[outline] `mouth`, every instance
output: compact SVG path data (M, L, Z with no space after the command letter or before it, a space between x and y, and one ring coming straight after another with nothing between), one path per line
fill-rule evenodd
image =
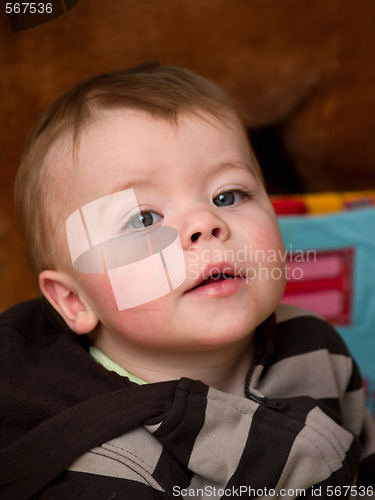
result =
M209 285L214 283L218 283L223 281L228 280L235 278L235 276L227 273L223 273L219 272L221 273L215 273L211 275L207 278L202 280L199 284L190 289L190 290L194 290L203 286Z
M206 296L213 297L226 296L231 295L241 287L244 283L244 279L237 273L233 265L225 262L213 263L207 266L196 280L185 293L193 296L198 295L202 297Z

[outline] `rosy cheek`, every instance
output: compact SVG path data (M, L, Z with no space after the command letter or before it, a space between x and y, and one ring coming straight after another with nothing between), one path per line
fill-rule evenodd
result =
M81 276L81 282L92 306L99 310L115 312L122 312L131 311L135 314L145 314L158 316L159 315L168 308L169 299L167 298L170 294L167 289L160 298L150 300L147 293L147 286L140 285L135 288L134 281L128 282L127 280L123 280L114 286L114 281L109 277L107 273L103 274L86 274ZM124 302L131 304L127 307L121 307ZM139 290L145 289L145 293L142 295Z
M171 312L171 293L160 298L135 307L120 311L117 304L109 278L107 274L86 274L81 276L81 282L92 307L97 313L100 321L106 328L114 329L128 336L136 335L137 337L141 336L145 339L151 340L154 335L155 330L168 323Z
M170 338L170 332L171 318L173 314L164 297L146 304L114 313L108 312L104 312L100 319L104 327L108 331L114 331L121 337L129 341L152 348L164 343Z
M81 274L81 282L87 295L89 301L93 309L99 311L118 311L118 309L110 281L107 274L102 273L98 274L95 273L91 274Z

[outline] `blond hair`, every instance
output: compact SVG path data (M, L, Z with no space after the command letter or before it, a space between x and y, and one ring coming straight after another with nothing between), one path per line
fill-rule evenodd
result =
M48 174L48 166L45 161L47 154L58 139L70 132L73 138L72 155L79 140L79 136L85 125L103 110L122 108L131 108L144 111L155 117L176 121L180 112L191 112L198 115L202 112L220 119L226 119L230 116L239 116L235 104L227 94L211 82L185 69L156 63L144 63L129 70L104 73L87 79L79 83L51 104L43 113L31 131L24 148L15 185L15 198L16 214L25 239L27 251L34 271L38 274L45 269L53 269L55 265L53 247L56 222L53 212L54 194L50 186L46 189Z

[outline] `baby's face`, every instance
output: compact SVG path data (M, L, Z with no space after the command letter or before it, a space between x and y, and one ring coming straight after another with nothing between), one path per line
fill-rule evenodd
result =
M78 165L65 170L65 180L69 186L69 195L66 201L67 216L86 206L93 207L105 202L99 213L109 215L105 221L102 216L98 231L115 242L125 235L130 255L138 238L165 233L163 228L172 228L171 233L161 241L161 247L173 246L172 258L154 267L140 256L136 273L117 275L115 286L105 262L101 271L92 268L85 272L78 267L71 272L80 290L100 321L98 334L120 348L123 340L145 348L191 351L230 344L244 338L272 313L280 300L285 286L284 250L275 215L258 173L258 168L242 127L234 119L224 123L211 117L205 120L192 115L180 115L177 125L162 119L155 119L140 111L117 110L105 114L84 130L79 145ZM163 291L160 275L170 264L169 289ZM151 281L157 284L155 298L141 293ZM120 246L117 252L121 266L125 263ZM137 289L136 301L131 302L132 288ZM177 276L172 287L170 280Z

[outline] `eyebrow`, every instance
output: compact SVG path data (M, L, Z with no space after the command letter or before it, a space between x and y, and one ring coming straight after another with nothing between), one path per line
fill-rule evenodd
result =
M139 178L132 181L129 181L123 184L118 184L105 195L102 197L106 199L101 201L99 212L101 216L109 207L113 199L112 196L120 192L135 188L136 187L140 187L151 186L155 183L148 178L144 177L145 178Z
M140 177L122 184L119 184L111 190L108 195L116 194L115 193L129 189L144 188L148 188L153 187L158 184L156 179L152 180L148 177ZM251 173L256 179L257 175L256 170L249 164L236 161L230 161L219 164L213 164L208 170L207 174L210 175L218 173L222 170L228 169L236 169L245 171Z
M120 184L115 187L108 193L109 195L114 194L118 192L123 191L130 189L149 187L151 187L155 185L155 181L154 180L150 180L150 178L142 177L143 178L138 178L131 181L125 182L127 183Z
M257 177L257 173L253 166L247 163L246 163L235 161L232 162L230 161L223 163L219 165L215 165L210 169L209 174L219 173L221 170L230 169L235 169L242 170L248 172L249 172L255 177Z

